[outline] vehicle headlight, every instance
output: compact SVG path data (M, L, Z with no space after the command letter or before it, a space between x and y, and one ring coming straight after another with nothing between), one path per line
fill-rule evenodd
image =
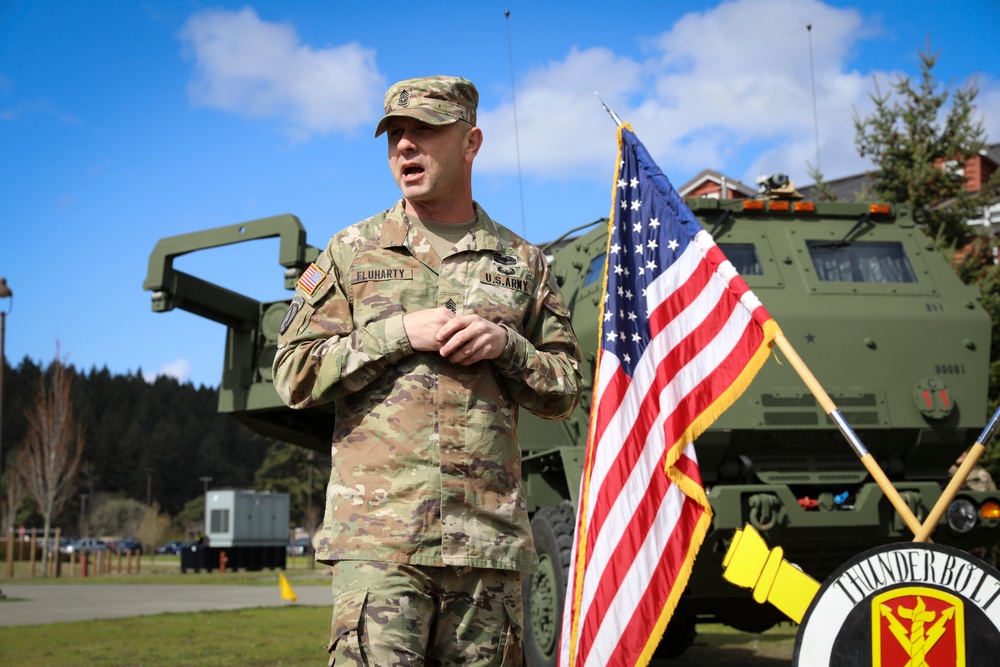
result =
M970 531L975 527L977 519L977 514L976 509L972 502L964 498L960 498L953 501L949 506L946 514L947 522L950 528L957 533L964 534Z

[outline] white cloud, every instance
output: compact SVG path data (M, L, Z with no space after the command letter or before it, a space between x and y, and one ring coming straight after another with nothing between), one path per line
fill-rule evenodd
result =
M613 110L628 94L641 86L641 65L601 47L584 50L572 50L565 60L534 71L527 76L521 90L516 93L518 130L521 162L527 172L570 178L591 170L596 162L607 172L608 138L614 136L614 125L594 94L598 91ZM516 166L516 151L513 106L509 104L496 109L479 111L478 123L483 127L485 139L484 150L477 162L477 168L490 172L509 172Z
M988 143L1000 143L1000 82L986 76L980 76L978 80L979 94L976 100L976 104L987 138Z
M518 83L516 131L513 105L509 100L491 108L480 106L479 119L487 141L477 161L477 173L510 175L520 167L526 175L549 179L608 178L608 156L614 149L614 126L596 98L595 91L635 130L668 175L691 175L704 168L718 169L751 185L756 176L779 171L790 174L799 185L809 182L807 164L817 164L817 132L819 140L819 165L827 179L858 173L871 166L854 149L853 114L868 115L872 107L869 97L876 77L885 90L897 72L859 72L850 65L858 42L881 33L878 20L853 8L833 7L817 0L728 0L712 8L683 15L669 29L644 41L642 58L627 57L604 47L574 48L561 59L534 68ZM188 89L193 103L257 118L278 118L294 138L371 128L380 110L386 81L376 68L374 51L355 43L318 49L302 43L292 26L261 20L251 7L237 11L207 10L192 15L180 34L197 72ZM977 103L992 141L1000 135L1000 87L994 80L981 80ZM815 113L810 51L814 65Z
M288 123L287 130L292 136L299 139L335 131L348 132L371 125L376 113L381 109L386 84L375 63L375 52L356 43L318 49L302 44L293 27L261 20L253 9L245 8L239 11L208 10L195 13L184 26L180 34L187 53L195 61L196 77L189 85L189 97L194 104L233 112L252 118L278 118Z
M853 108L865 108L872 78L847 67L853 46L875 30L855 9L839 9L814 0L736 0L683 16L669 30L647 41L645 61L623 57L604 49L572 50L564 60L549 64L526 77L517 92L521 161L524 172L542 176L606 175L609 144L613 144L614 128L593 94L596 88L623 120L631 123L641 139L667 173L692 173L705 168L737 171L728 174L752 184L755 175L780 171L791 174L800 183L806 180L806 161L817 162L807 23L816 26L811 30L822 168L828 178L858 172L866 167L853 149ZM511 171L515 164L512 106L508 104L480 113L487 143L479 165L487 171Z
M191 375L191 362L183 358L179 358L164 364L154 373L146 372L142 373L144 380L148 383L152 383L159 377L170 377L175 379L182 384L188 382Z

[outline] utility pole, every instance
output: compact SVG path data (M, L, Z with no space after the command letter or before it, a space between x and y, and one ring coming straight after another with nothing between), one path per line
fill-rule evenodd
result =
M5 278L0 278L0 299L7 299L9 304L6 310L0 309L0 477L2 477L3 467L3 449L2 445L3 431L3 377L5 365L5 339L6 317L8 313L12 310L12 298L13 294L8 286Z

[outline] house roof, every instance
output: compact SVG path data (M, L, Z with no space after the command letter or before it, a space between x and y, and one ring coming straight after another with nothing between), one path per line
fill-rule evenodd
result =
M757 189L719 172L711 169L705 169L679 188L678 191L681 196L687 196L699 186L707 181L722 186L723 180L728 188L738 191L747 197L751 197L757 194Z
M861 193L871 188L873 180L871 176L874 172L865 172L827 181L826 185L836 196L837 200L845 202L857 202ZM1000 142L986 146L981 154L987 159L1000 167ZM819 195L814 183L800 188L799 191L805 199L810 200L816 199Z

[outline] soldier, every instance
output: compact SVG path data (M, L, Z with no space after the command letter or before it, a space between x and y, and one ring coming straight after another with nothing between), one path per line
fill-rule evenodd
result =
M550 419L566 419L576 407L581 392L580 351L562 296L540 250L493 221L472 197L471 169L484 137L476 124L478 91L462 78L438 76L401 81L389 89L375 137L387 132L389 166L403 197L394 207L337 233L317 260L303 274L280 331L273 381L284 401L295 409L332 404L332 468L316 559L332 566L334 605L330 644L331 665L521 664L521 578L537 564L520 476L520 452L516 432L518 407Z

